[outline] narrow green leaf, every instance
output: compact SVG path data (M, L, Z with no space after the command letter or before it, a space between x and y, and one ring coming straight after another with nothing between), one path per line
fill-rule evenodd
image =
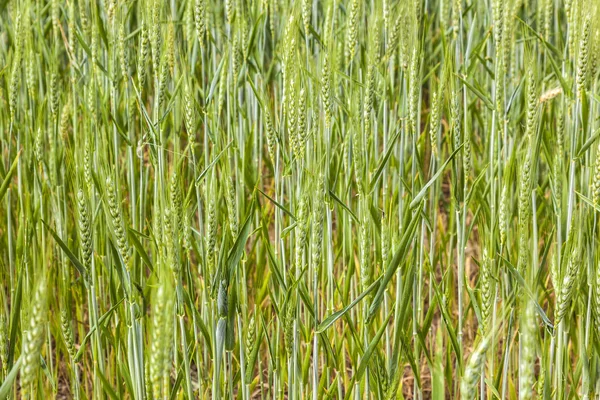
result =
M16 170L18 163L19 158L22 151L22 150L17 153L17 154L9 170L4 178L2 185L0 187L0 199L1 201L4 197L8 189L12 176Z
M91 328L82 341L79 349L74 358L74 361L77 362L82 356L85 349L85 345L91 336L95 331L99 325L103 324L106 319L109 318L116 309L125 299L124 296L104 314L98 319L98 323Z
M21 355L4 380L4 381L0 387L0 399L7 399L11 391L14 382L19 372L22 361Z
M479 98L483 101L485 105L489 110L493 111L495 107L491 99L488 97L480 90L461 76L459 74L455 74L462 83L468 88Z
M243 254L247 239L251 229L252 224L252 220L254 213L254 207L255 201L253 200L251 204L245 221L227 258L226 264L227 268L227 282L232 278L235 270Z
M406 256L418 224L420 221L419 214L420 216L420 207L413 215L411 223L405 231L398 249L387 267L383 278L369 309L367 319L367 323L371 322L376 314L383 299L387 286L392 279L394 274L399 266Z
M535 296L521 275L511 263L505 258L501 255L499 255L500 259L505 263L511 273L516 279L521 286L525 291L525 292L534 304L542 320L550 332L553 332L554 326L544 311L539 304Z
M387 164L394 149L394 145L397 139L400 135L400 131L398 130L390 142L389 141L388 148L384 156L381 160L375 172L372 177L369 185L370 193L372 193L378 181L381 176L384 169Z
M354 383L361 380L364 373L370 361L370 359L383 335L393 315L394 311L394 307L392 306L385 320L377 332L374 338L372 339L362 357L358 368L355 374L353 375L351 383L345 397L345 400L349 400L355 385Z
M208 166L206 167L196 179L196 184L198 184L207 173L217 162L225 152L232 144L234 142L230 141Z
M60 238L56 232L42 219L41 221L46 227L51 234L73 264L80 273L83 276L87 278L87 271L83 265L68 247Z
M330 315L324 320L321 322L317 328L317 333L321 333L323 332L332 325L340 318L349 311L360 302L361 302L363 298L371 292L379 285L381 277L376 280L355 299L352 302L342 309Z
M414 198L410 204L409 208L415 208L421 201L427 192L428 188L439 178L450 161L455 157L458 152L463 147L464 143L454 150L454 151L444 163L439 167L437 171L434 175L422 188L419 192Z
M9 368L11 367L14 356L17 339L18 329L20 320L22 297L23 278L25 274L21 272L18 279L16 291L14 298L11 303L11 311L10 334L10 338L8 352L8 358L7 363Z
M580 158L591 146L600 136L600 128L596 130L596 131L593 135L589 137L587 141L581 146L577 153L576 158Z
M358 218L354 213L333 191L329 190L329 194L331 198L341 206L344 210L348 212L355 222L360 223Z
M143 262L147 265L151 272L154 272L154 269L152 263L143 246L137 237L139 233L130 227L128 230L130 238L135 248Z
M294 214L284 206L268 195L260 189L256 190L265 197L280 209L293 219L296 220L296 218Z

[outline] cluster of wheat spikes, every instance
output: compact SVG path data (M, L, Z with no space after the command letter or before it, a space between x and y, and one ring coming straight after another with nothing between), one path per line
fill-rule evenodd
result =
M384 399L598 399L600 395L600 161L600 22L600 0L54 0L0 0L0 398L36 399Z

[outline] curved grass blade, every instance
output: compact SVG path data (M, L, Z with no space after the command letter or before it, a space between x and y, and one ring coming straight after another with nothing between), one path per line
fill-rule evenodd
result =
M51 234L54 238L58 244L68 257L82 276L87 277L87 271L83 265L68 247L61 239L55 231L41 218L41 221Z
M17 153L17 154L10 168L5 177L1 186L0 187L0 200L2 200L6 193L11 180L12 176L16 170L18 163L19 158L22 151L22 150Z
M247 239L249 235L252 224L252 218L254 214L254 210L255 200L253 200L251 204L245 221L227 258L226 264L227 270L227 281L232 278L234 271L240 260L244 251Z
M413 199L409 207L414 208L419 204L427 192L429 188L441 175L450 161L455 157L458 152L463 147L464 143L454 150L454 151L444 163L439 167L437 171L434 175L422 188L419 192Z
M381 277L376 280L355 299L352 302L342 309L332 314L322 321L317 328L317 333L321 333L323 332L332 325L340 318L349 311L361 301L367 295L372 291L380 284Z
M395 308L396 307L392 306L385 320L382 324L374 338L372 339L362 357L358 368L355 375L354 373L351 383L344 399L349 400L355 385L354 384L356 381L361 379L369 363L371 357L383 335L393 315Z
M405 258L409 248L409 245L413 238L417 226L421 219L419 219L421 207L413 214L411 223L405 231L398 249L394 255L387 268L378 290L372 302L368 312L367 323L372 321L382 302L386 288L400 264Z
M372 193L383 171L389 160L394 149L394 145L397 139L400 135L400 131L398 130L390 142L389 142L387 151L383 158L380 162L378 167L376 171L373 175L370 182L369 187L369 193Z
M8 399L10 393L14 382L19 372L22 361L21 355L8 374L5 378L4 381L0 387L0 399Z

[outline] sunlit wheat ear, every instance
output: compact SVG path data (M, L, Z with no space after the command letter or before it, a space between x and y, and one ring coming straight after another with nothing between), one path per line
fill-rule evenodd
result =
M358 33L358 28L357 24L359 15L360 8L360 4L359 0L351 0L351 2L347 24L347 35L346 42L347 48L346 53L346 57L349 63L353 60L356 52L357 39Z
M289 359L292 357L294 348L294 323L296 316L296 308L291 298L287 303L286 307L283 311L284 315L283 321L283 325L285 342L285 352Z
M532 159L532 151L531 147L533 142L532 138L528 137L527 141L528 145L526 152L524 161L520 171L519 191L518 196L519 228L518 244L519 248L518 270L524 274L528 261L529 251L529 224L531 197L531 181Z
M138 82L140 86L140 90L144 87L146 80L146 71L149 49L149 39L147 25L142 19L141 24L140 42L139 46L140 52L138 59L137 70Z
M533 399L534 376L536 352L536 315L533 303L530 299L525 302L525 309L522 313L519 330L520 332L521 350L519 362L519 399Z
M92 258L92 244L93 246L92 237L92 225L86 197L82 189L80 189L77 193L78 223L81 250L84 266L89 269L91 268Z
M309 33L310 22L312 9L312 0L302 0L302 17L305 31L305 35L308 35Z
M440 114L441 102L439 96L439 92L435 91L433 93L430 120L430 127L429 131L430 135L430 141L432 148L432 152L435 157L439 156L438 143L438 136L440 128Z
M412 56L411 56L409 76L410 76L410 92L408 101L409 115L409 122L411 131L416 133L417 125L416 127L417 119L417 104L419 96L420 85L419 72L419 52L417 47L413 47Z
M460 20L462 13L462 1L460 0L453 0L452 11L452 26L455 39L458 35L460 27Z
M216 191L213 186L216 185L214 174L205 187L205 197L206 223L204 235L205 235L206 255L206 262L209 273L214 273L214 267L216 262L215 258L216 256L217 224Z
M389 224L384 214L381 221L381 245L382 265L382 269L388 265L390 259L391 241L391 236Z
M577 27L577 22L579 15L577 11L578 7L578 1L574 0L566 0L564 3L566 21L572 28L571 32L568 34L568 38L567 46L572 57L576 52L575 44L577 43L578 30Z
M552 29L551 31L553 21L554 7L554 1L545 0L544 3L543 16L544 24L544 36L546 40L550 40L552 35Z
M26 66L25 64L26 85L31 97L35 96L34 95L34 91L36 87L38 78L37 72L38 68L38 61L36 57L32 48L31 47L27 53Z
M129 72L129 52L127 47L126 38L125 24L123 22L120 26L118 40L119 55L119 59L122 77L125 82L128 80Z
M173 171L170 181L170 205L173 215L172 214L173 226L177 237L179 237L182 229L183 215L182 217L183 212L182 193L180 183L180 177L177 171Z
M184 102L184 118L186 130L191 151L193 152L194 145L195 139L195 131L196 127L195 122L195 112L192 95L190 92L189 88L188 88L185 95Z
M95 72L96 66L97 68L98 58L98 46L99 48L98 39L98 30L95 24L90 27L91 32L90 33L91 38L90 49L92 65L91 64L92 70L92 72Z
M41 128L38 128L34 141L34 152L35 158L38 164L41 164L43 161L43 157L44 137Z
M158 106L160 109L165 102L167 91L167 87L169 76L169 70L167 62L163 62L160 68L161 71L159 79L158 96Z
M54 118L57 118L59 107L59 90L58 75L54 72L50 74L49 80L50 102L50 111Z
M161 8L162 2L158 0L153 0L151 7L151 14L150 37L150 45L152 53L152 64L156 79L160 74L160 69L161 61L160 54L162 40L161 23Z
M508 217L508 189L506 184L503 184L500 199L498 222L499 229L500 235L500 242L501 246L505 246L507 239Z
M59 127L59 136L63 142L67 142L69 139L69 134L71 127L72 118L71 113L71 103L70 98L64 105L62 109Z
M205 0L195 0L194 5L194 22L197 36L200 43L202 45L206 30L206 5Z
M359 260L361 279L361 289L364 291L371 284L373 271L370 257L371 249L371 243L370 220L368 213L366 204L363 208L363 216L360 227L359 248Z
M228 22L231 23L233 22L234 15L235 9L234 4L234 0L225 0L225 7L227 19Z
M171 75L174 73L175 65L175 52L176 48L175 37L175 28L172 21L167 24L167 31L165 43L166 51L166 64Z
M462 139L462 135L460 117L460 103L459 96L458 92L454 91L453 90L450 109L450 118L451 122L452 130L453 143L454 149L458 149L461 143Z
M596 151L596 158L592 176L592 183L590 189L592 196L592 200L594 205L600 205L600 144L599 144Z
M376 80L375 69L372 65L369 65L367 72L366 82L367 84L367 90L364 107L364 125L368 135L371 136L371 113L372 113L375 94L375 84Z
M318 272L321 267L321 261L323 245L323 233L324 229L323 225L325 209L324 196L322 182L322 177L320 177L315 184L315 196L313 197L312 210L312 227L311 250L311 255L313 268Z
M85 187L89 193L92 189L93 180L92 173L92 168L93 170L92 163L92 150L87 138L86 138L84 143L83 156L83 172Z
M323 108L325 115L325 124L328 128L331 124L331 89L329 65L329 56L326 52L323 59L321 78L321 88Z
M580 255L578 250L574 248L567 261L566 269L563 274L561 282L559 286L559 290L556 303L556 309L555 324L557 324L563 320L569 308L571 301L575 294L575 285L579 269L579 259Z
M120 203L118 199L115 185L111 177L106 178L106 196L108 209L114 231L116 242L117 240L117 247L122 258L123 264L128 268L129 260L129 247L125 229L124 221L122 215Z
M398 46L398 42L400 41L402 25L402 16L398 15L394 21L388 44L386 51L388 55L395 51Z
M40 364L40 357L45 338L47 319L47 311L48 307L47 300L47 288L45 278L40 275L32 300L29 321L23 333L21 376L21 390L25 396L35 392L35 383Z
M303 267L303 263L304 251L306 243L307 233L307 227L309 214L308 213L308 202L307 197L305 193L303 193L299 201L299 206L297 212L296 232L295 255L295 267L300 271Z
M232 177L230 174L225 180L226 196L226 200L228 212L228 217L229 225L232 237L236 238L238 234L239 225L238 218L238 212L236 196L236 188Z
M60 318L61 328L63 335L63 337L67 351L71 360L74 360L76 354L76 350L74 340L70 317L67 311L63 306L60 312Z
M526 128L525 130L528 137L530 138L534 136L536 132L537 122L537 109L539 101L539 97L537 87L535 75L532 69L529 69L527 77L527 117Z
M577 94L581 97L585 97L589 66L589 51L591 31L591 19L588 15L584 21L581 39L579 46L579 54L577 64L577 73L576 78Z
M463 154L463 171L465 179L465 185L467 181L468 181L473 170L473 159L471 143L471 139L469 134L465 133L464 137Z
M242 43L241 35L239 31L236 31L235 38L233 45L231 49L232 53L232 71L233 87L237 86L237 83L240 72L241 67L243 58Z
M165 248L163 251L166 266L170 268L174 276L178 276L179 272L180 272L178 259L176 258L175 251L175 237L172 214L173 215L171 208L166 208L163 212L163 228L162 232L163 236L162 243Z
M487 329L490 325L492 308L495 294L495 286L494 275L492 269L493 265L493 261L488 254L487 249L484 249L483 258L481 262L480 277L481 287L480 285L482 303L481 308L483 326L482 329L483 334L487 334Z
M58 0L51 0L50 3L50 13L52 25L52 29L53 35L55 38L55 40L57 40L60 33L60 5Z
M376 355L378 356L373 358L372 367L379 386L380 392L383 396L388 391L390 386L389 377L387 369L385 360L378 354Z
M153 394L158 398L162 398L164 393L168 391L167 385L170 369L170 344L173 309L173 302L170 288L164 282L158 288L154 298L154 306L152 312L152 327L151 348L152 350L149 362L150 368L150 380Z
M78 41L76 34L76 25L77 17L76 8L76 4L74 1L68 3L68 29L69 37L68 48L72 58L75 60L77 59L78 45L77 47Z
M268 7L269 13L269 28L272 40L275 41L276 37L278 19L277 6L277 1L275 0L265 0L269 3Z
M307 118L306 111L306 100L307 102L306 96L305 89L301 88L298 95L298 111L296 141L296 145L295 154L298 159L303 159L304 155L304 151L305 143L307 136L306 118Z
M15 60L15 66L12 73L10 78L9 89L9 103L10 115L11 119L14 119L17 102L19 83L20 69L17 60Z
M275 148L276 142L275 131L273 126L273 122L271 118L269 110L264 110L265 130L266 141L267 143L268 154L272 163L276 162L275 161Z
M485 336L480 342L472 353L466 366L460 387L460 400L471 400L475 399L477 391L477 383L478 383L481 371L481 367L485 361L485 354L489 346L490 342L489 336Z
M326 43L329 43L331 38L332 27L333 21L333 4L330 4L327 9L325 16L325 19L323 25L323 37Z
M493 0L492 3L493 25L494 40L496 45L497 50L497 54L502 54L501 52L502 40L505 5L506 0Z

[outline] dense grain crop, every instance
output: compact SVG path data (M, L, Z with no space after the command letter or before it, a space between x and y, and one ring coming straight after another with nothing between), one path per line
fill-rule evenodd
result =
M600 53L600 2L596 0L102 0L0 0L0 399L341 399L600 399L600 240L600 106L598 68Z

